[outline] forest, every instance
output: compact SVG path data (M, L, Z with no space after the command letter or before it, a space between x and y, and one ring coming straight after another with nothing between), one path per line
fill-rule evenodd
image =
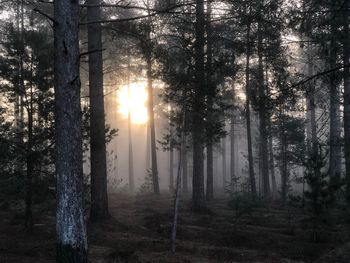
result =
M47 262L68 263L164 263L226 263L346 263L350 262L350 0L0 0L0 263L43 263Z

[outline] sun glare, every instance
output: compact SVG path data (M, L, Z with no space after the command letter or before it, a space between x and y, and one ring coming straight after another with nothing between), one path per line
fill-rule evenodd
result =
M122 86L119 91L117 95L118 105L118 111L122 116L123 118L127 119L130 110L131 116L131 122L135 124L145 124L148 120L148 115L146 103L147 103L148 96L145 83L140 82L132 83L130 85Z

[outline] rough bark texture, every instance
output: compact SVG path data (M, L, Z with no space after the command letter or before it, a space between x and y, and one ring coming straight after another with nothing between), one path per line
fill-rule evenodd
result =
M108 205L107 184L106 152L105 129L104 97L103 86L103 67L102 44L102 29L101 24L97 23L88 25L88 41L89 63L89 81L90 115L90 151L91 173L91 201L90 220L94 221L98 221L109 217ZM100 4L100 0L87 0L87 4L95 7L87 7L87 16L90 21L99 21L101 18L101 12L100 7L95 6Z
M154 119L154 111L153 107L154 105L153 100L152 67L152 60L150 55L148 55L147 58L147 83L148 91L149 99L148 97L149 106L148 104L149 118L150 131L151 139L151 148L152 170L152 174L154 193L156 194L160 194L159 186L158 173L157 157L156 146L155 122Z
M348 65L344 70L344 79L343 77L344 83L344 133L345 145L344 149L345 153L346 179L346 188L347 186L346 195L348 203L350 203L350 70L349 66L350 62L350 42L349 17L350 13L348 10L350 6L349 1L345 1L344 11L344 17L343 52L343 61L344 65Z
M57 237L57 262L87 262L87 240L84 209L83 174L82 149L82 128L80 100L79 52L79 2L67 0L54 1L54 16L55 20L54 29L54 45L55 49L54 53L55 97L55 122L56 132L55 136L56 154L55 166L57 183L56 187L57 191L56 225Z
M266 92L266 88L264 80L263 53L263 46L261 33L259 25L258 28L258 58L259 56L258 63L258 73L259 83L258 87L259 91L259 117L260 137L261 169L262 175L263 197L266 201L270 199L270 189L269 170L268 147L267 120L268 116L266 107L267 99Z
M204 127L203 118L204 106L204 93L205 83L204 60L204 54L205 38L204 39L205 30L204 1L196 0L196 11L195 34L196 38L195 43L195 92L193 104L192 121L193 154L193 179L192 206L193 210L202 210L205 206L204 183L204 169L203 165L204 161L203 147Z
M251 189L251 191L253 199L257 199L257 194L255 178L254 167L253 157L252 144L251 125L250 106L250 58L251 54L250 39L250 34L251 26L252 25L248 24L247 29L247 41L246 62L246 83L245 87L246 91L246 120L247 138L248 156L249 174Z

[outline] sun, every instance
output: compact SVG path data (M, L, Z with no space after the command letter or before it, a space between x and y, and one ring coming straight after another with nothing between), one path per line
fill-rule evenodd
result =
M122 86L119 90L117 94L118 107L118 111L122 116L123 118L127 119L130 111L131 118L131 122L135 124L143 124L147 123L148 119L147 102L148 98L148 94L146 88L146 84L142 82L136 82L129 85Z

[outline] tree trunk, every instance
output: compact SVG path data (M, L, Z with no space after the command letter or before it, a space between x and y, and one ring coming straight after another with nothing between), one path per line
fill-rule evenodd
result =
M213 111L213 99L215 95L215 89L214 85L212 81L212 43L211 20L210 22L211 16L211 1L207 1L207 19L206 23L207 43L207 55L206 74L207 96L207 116L208 126L212 125L213 119L212 113ZM213 165L213 144L210 140L206 147L207 153L207 180L206 197L208 201L212 200L214 196L213 183L214 179L213 178L214 174ZM213 135L208 133L207 135L209 139ZM209 131L211 130L209 127Z
M181 180L182 160L183 162L182 157L186 155L182 152L187 150L186 149L186 144L181 143L179 154L179 159L177 172L176 183L175 193L174 212L174 216L172 228L171 239L171 250L174 254L175 252L176 246L175 242L176 242L177 227L178 221L179 207L181 191ZM185 142L186 141L185 136L185 118L186 116L185 107L183 107L183 116L182 125L181 142Z
M174 168L173 170L174 166L174 151L172 147L171 146L169 153L169 190L172 192L174 189Z
M277 186L275 174L274 156L273 149L273 140L271 135L269 138L269 158L270 170L272 186L272 197L275 198L277 191Z
M214 188L213 183L213 176L214 172L213 167L213 146L212 144L208 144L207 147L207 182L206 195L206 199L209 201L213 200L214 195L213 188Z
M345 6L343 7L344 11L344 19L343 50L343 62L346 66L343 73L344 89L344 133L345 144L344 146L345 156L346 176L345 174L346 186L346 197L349 204L350 202L350 67L349 69L350 61L350 47L349 12L349 1L345 1Z
M248 154L249 176L250 180L251 192L253 199L257 199L257 194L255 178L254 167L253 157L252 144L251 125L250 106L250 95L251 97L250 90L250 61L251 51L250 34L251 26L250 22L247 26L247 43L246 64L246 68L245 72L246 76L246 88L245 86L246 92L246 120L247 138Z
M187 160L187 149L186 136L183 137L182 146L182 159L181 157L182 163L182 174L183 192L186 193L188 192L188 181L187 174L188 176L187 169L188 171Z
M234 120L235 122L234 112L231 114L233 114L230 121L230 179L231 189L232 191L236 189L236 183L235 164L235 141L235 125Z
M28 103L27 108L28 120L27 124L28 128L28 136L26 157L27 173L26 184L25 207L25 227L31 231L33 227L32 203L32 191L34 170L33 147L33 116L34 112L33 97L33 61L31 61L30 72L30 91Z
M25 227L30 230L32 230L33 225L32 206L32 183L34 168L33 151L32 147L33 143L33 107L32 98L33 94L31 94L30 99L30 106L28 110L28 141L27 156L26 160L27 164L26 193L25 198Z
M204 166L203 168L204 160L203 148L204 134L204 125L203 121L204 117L204 107L205 95L204 91L205 85L204 60L204 54L205 38L204 40L205 31L204 2L201 0L196 0L196 11L195 34L196 37L195 42L195 91L192 113L192 128L193 150L193 178L192 207L194 211L202 210L205 206L204 183Z
M331 177L336 177L340 178L341 170L341 158L340 135L340 94L336 74L332 73L329 77L330 93L330 110L329 114L330 120L330 126L329 141L330 145L329 160L329 172ZM331 27L331 31L332 37L330 45L329 58L329 69L334 69L337 64L337 49L336 45L335 36L337 33L336 27L332 22ZM333 3L332 10L336 8Z
M55 136L56 156L55 160L56 176L57 183L56 188L57 194L56 221L57 243L57 262L62 263L71 262L82 263L87 262L87 238L85 220L83 178L82 135L82 127L80 99L79 53L79 2L67 0L54 1L54 47L55 107L55 126L56 132Z
M315 92L314 82L311 82L309 91L308 96L308 101L309 123L309 131L307 132L308 138L308 150L309 154L315 153L317 150L317 132L316 113ZM308 51L308 59L307 70L308 76L312 76L314 73L313 67L314 69L312 57L313 56L312 52L312 48L310 47Z
M149 98L148 97L149 106L148 104L149 118L150 131L151 139L151 148L152 170L152 174L154 193L158 195L160 194L159 186L158 173L157 159L156 144L155 123L154 118L154 111L153 106L154 108L153 97L153 86L152 81L153 83L152 74L152 60L150 54L149 54L146 59L147 59L147 82Z
M108 203L107 186L106 150L105 129L104 95L103 82L103 67L102 44L102 28L100 23L88 24L89 79L90 116L90 140L91 184L91 198L90 221L98 221L109 217ZM87 16L90 21L97 21L101 20L101 12L100 7L96 6L101 4L101 0L87 0L87 4L94 7L87 7Z
M286 203L288 190L288 185L289 177L288 172L287 151L287 146L288 148L287 142L285 126L284 119L284 112L282 108L281 106L280 113L280 148L281 162L280 166L281 182L281 195L283 207Z
M132 133L132 132L131 113L129 109L128 116L128 176L129 188L130 192L133 192L135 190L134 177L134 173L133 154ZM130 98L130 87L128 87L128 95Z
M222 170L223 184L223 188L225 189L227 185L227 168L226 170L227 165L226 144L226 137L223 137L222 140Z
M260 134L260 142L261 164L262 179L263 193L263 197L266 202L270 199L270 187L269 172L268 145L268 138L267 129L268 115L266 107L267 99L266 93L266 88L264 80L263 54L263 46L260 25L259 23L258 28L258 73L259 83L258 87L259 91L259 104Z
M148 172L151 168L151 155L150 157L151 150L150 133L150 126L149 122L147 122L147 126L146 130L147 128L146 137L147 135L146 142L146 168L147 174Z

